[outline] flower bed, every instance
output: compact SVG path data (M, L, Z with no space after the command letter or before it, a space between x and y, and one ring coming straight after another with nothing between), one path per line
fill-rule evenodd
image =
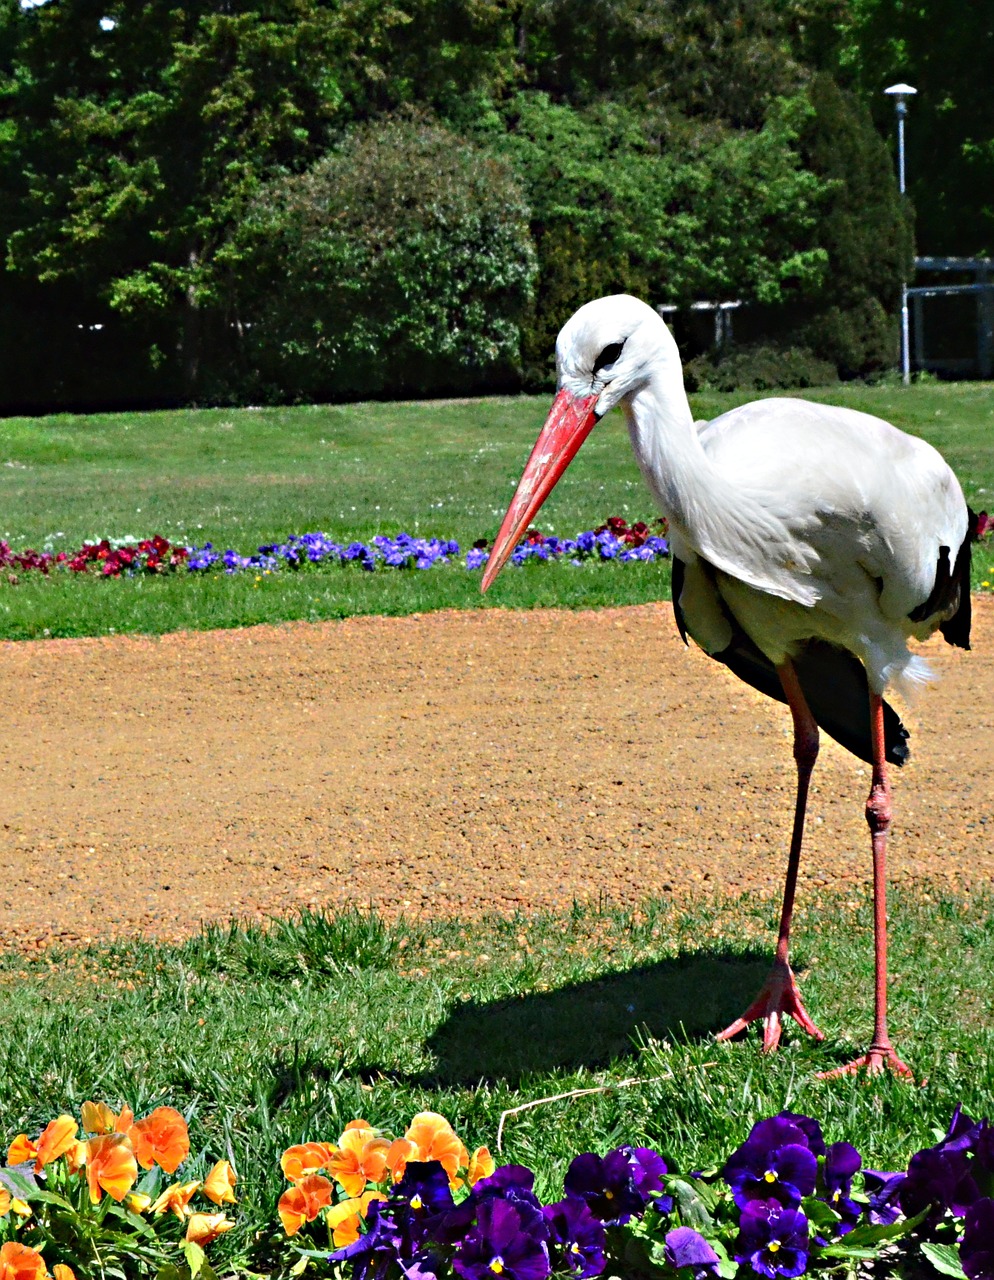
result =
M16 581L18 573L66 570L76 574L94 574L107 578L176 572L272 573L305 569L310 566L352 566L367 572L383 569L425 569L459 563L468 570L481 569L489 557L487 540L478 540L464 554L456 540L418 538L402 532L393 537L377 535L368 542L337 542L321 531L291 536L281 543L265 544L247 557L231 549L220 551L210 541L200 546L173 544L156 534L152 539L112 541L108 539L82 545L76 552L27 550L15 553L6 542L0 541L0 568ZM602 525L565 540L530 529L511 558L517 566L529 561L651 561L668 556L664 520L655 521L655 532L643 521L630 525L621 517L610 517Z
M280 1164L288 1183L277 1208L287 1240L283 1273L295 1276L312 1267L356 1280L544 1280L548 1277L641 1276L703 1278L938 1274L994 1280L994 1126L956 1110L944 1138L913 1155L905 1172L865 1170L860 1154L845 1140L827 1144L816 1119L786 1111L758 1123L717 1172L672 1171L651 1148L622 1145L601 1155L580 1153L568 1167L561 1198L543 1205L534 1193L534 1171L520 1165L497 1166L486 1146L470 1153L442 1115L420 1112L402 1136L394 1139L359 1119L350 1122L336 1142L310 1141L285 1150ZM236 1225L225 1208L236 1203L236 1175L227 1160L183 1173L183 1180L166 1184L190 1155L186 1121L172 1108L160 1107L142 1120L91 1102L82 1106L82 1131L72 1115L58 1116L34 1141L22 1133L12 1141L0 1180L1 1280L148 1277L215 1276L203 1248ZM195 1207L195 1196L205 1196L216 1212Z

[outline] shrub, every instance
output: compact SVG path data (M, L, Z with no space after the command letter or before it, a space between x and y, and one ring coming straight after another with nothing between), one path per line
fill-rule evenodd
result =
M232 264L239 264L239 282L233 287L249 380L282 398L308 399L499 388L517 381L521 318L530 300L535 263L522 193L507 164L426 119L390 119L358 127L307 173L270 182L229 247Z
M759 344L732 349L728 354L720 355L713 353L696 357L685 366L685 381L689 391L706 389L726 392L744 389L767 391L782 389L798 389L829 384L838 380L835 365L803 347L784 348L768 344Z

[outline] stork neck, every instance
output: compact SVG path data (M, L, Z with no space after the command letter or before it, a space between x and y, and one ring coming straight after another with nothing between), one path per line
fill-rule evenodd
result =
M711 527L726 512L730 513L741 507L742 495L708 457L701 444L683 384L680 366L668 364L654 372L652 378L625 403L631 442L640 468L664 515L694 546L698 541L693 532L701 529L702 522Z

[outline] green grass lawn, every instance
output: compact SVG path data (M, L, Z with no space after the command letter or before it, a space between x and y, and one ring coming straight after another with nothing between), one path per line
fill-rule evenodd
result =
M603 1091L552 1101L506 1117L500 1162L520 1161L537 1169L539 1193L554 1199L571 1156L625 1142L656 1146L677 1171L712 1167L743 1140L752 1122L786 1108L818 1117L829 1141L851 1140L871 1168L900 1168L946 1124L957 1101L973 1116L989 1114L994 1093L994 1039L989 1016L994 936L987 923L994 900L924 900L896 892L891 915L892 1035L924 1087L884 1078L819 1080L814 1075L866 1047L873 1013L871 908L825 903L796 917L797 958L807 1004L828 1036L820 1046L789 1029L778 1055L762 1057L754 1030L745 1042L718 1045L711 1037L749 1001L769 967L771 910L744 901L685 909L649 902L641 910L589 909L538 918L495 918L471 924L418 921L389 924L356 912L331 919L315 915L261 929L211 929L181 947L159 947L140 941L24 960L11 954L0 967L0 1048L6 1067L0 1104L4 1141L90 1099L130 1103L138 1115L163 1102L191 1114L193 1160L231 1158L239 1173L239 1228L212 1248L212 1258L245 1259L264 1272L279 1227L275 1204L284 1186L278 1163L282 1149L303 1139L333 1140L355 1115L399 1133L420 1108L443 1111L470 1146L495 1142L502 1113L527 1101L605 1085Z
M366 540L376 533L455 537L465 549L477 538L492 538L548 406L547 398L525 397L461 401L248 410L216 410L10 419L0 423L0 535L14 547L76 548L83 540L161 534L172 541L212 543L247 554L263 543L319 528L338 540ZM0 639L220 627L364 613L402 614L444 607L482 607L478 575L451 566L422 573L326 569L251 581L251 575L98 581L22 574L16 587L0 580ZM957 470L971 504L981 510L994 492L994 407L989 385L928 385L910 388L847 386L812 395L881 415L937 444ZM628 446L622 417L615 412L592 435L541 513L542 530L570 536L614 514L651 519L655 513ZM669 587L668 566L532 566L504 573L486 599L488 605L590 607L666 598ZM750 397L714 394L693 397L694 414L709 418ZM991 554L978 553L976 584L991 580Z

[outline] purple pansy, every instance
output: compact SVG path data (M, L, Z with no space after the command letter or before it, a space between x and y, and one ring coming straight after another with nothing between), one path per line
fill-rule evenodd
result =
M841 1216L842 1221L837 1228L840 1236L852 1230L862 1214L862 1206L851 1198L852 1179L862 1166L861 1154L848 1142L836 1142L827 1147L822 1173L827 1203Z
M661 1189L666 1167L661 1158L650 1149L625 1146L614 1149L602 1157L592 1153L582 1154L573 1160L564 1179L564 1186L567 1196L584 1200L596 1218L607 1224L623 1224L644 1211L649 1201L650 1193Z
M550 1246L579 1280L599 1275L604 1271L606 1264L605 1252L606 1236L604 1225L591 1212L585 1201L567 1196L558 1202L545 1207L543 1211L550 1233Z
M899 1190L899 1200L902 1211L909 1217L929 1208L938 1213L948 1209L957 1216L963 1216L968 1208L980 1197L980 1191L971 1173L968 1149L961 1145L948 1146L940 1145L919 1151L910 1160L906 1177Z
M764 1201L772 1198L789 1207L797 1207L803 1197L814 1191L817 1173L817 1159L808 1145L808 1138L804 1131L789 1119L778 1116L755 1124L747 1139L729 1158L722 1171L722 1175L732 1188L736 1204L743 1208L754 1200Z
M969 1280L994 1280L994 1199L984 1197L976 1201L968 1210L965 1216L965 1227L960 1249L961 1264Z
M483 1202L478 1207L476 1224L463 1239L452 1259L452 1269L466 1280L494 1280L495 1275L505 1280L545 1280L551 1271L547 1241L547 1229L543 1216L539 1225L526 1218L521 1207L504 1199L494 1198Z
M750 1266L755 1273L772 1279L777 1276L796 1277L806 1270L809 1247L808 1221L804 1214L794 1208L786 1208L773 1198L764 1202L756 1200L750 1201L743 1210L740 1221L740 1234L736 1244L735 1260Z
M867 1216L870 1222L875 1225L888 1225L896 1221L901 1212L899 1200L901 1188L906 1178L906 1174L901 1172L891 1172L863 1169L863 1185L868 1197Z
M702 1235L690 1227L677 1227L666 1234L664 1241L664 1254L667 1264L676 1269L685 1268L693 1268L693 1280L704 1280L715 1273L720 1261L718 1256Z

